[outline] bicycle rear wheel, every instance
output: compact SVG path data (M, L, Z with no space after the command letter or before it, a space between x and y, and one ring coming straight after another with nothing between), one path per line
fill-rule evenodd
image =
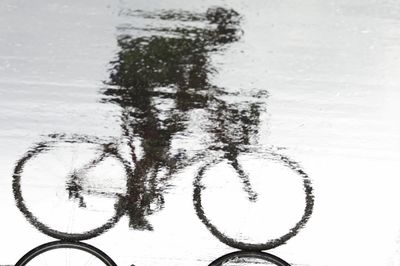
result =
M124 208L121 200L126 190L126 178L131 172L130 165L124 161L118 153L107 153L104 149L102 144L77 139L63 139L61 140L41 142L30 150L17 162L13 176L13 191L16 204L28 221L40 231L50 236L58 239L75 241L88 239L99 235L111 228L115 225L124 213Z
M306 224L312 213L314 202L311 182L307 175L297 163L285 156L271 152L267 153L263 152L258 154L252 153L239 155L235 160L221 159L205 165L199 169L194 181L193 203L196 213L201 221L216 238L227 245L238 249L252 251L267 250L283 244L296 235Z
M42 266L46 265L69 266L82 266L86 265L97 266L116 266L115 262L106 254L99 249L86 243L78 242L54 241L39 246L26 253L14 266Z
M239 251L237 252L229 253L219 258L212 262L209 266L249 266L254 265L261 266L259 265L278 266L290 266L290 264L283 260L271 254L262 252Z

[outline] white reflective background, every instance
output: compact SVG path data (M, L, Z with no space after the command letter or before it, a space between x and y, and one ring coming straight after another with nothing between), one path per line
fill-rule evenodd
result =
M210 58L219 72L212 77L214 84L234 90L261 88L269 92L267 111L263 116L259 142L263 145L281 147L301 164L313 181L315 200L314 213L304 230L286 244L269 251L294 265L323 266L344 265L400 265L399 169L400 149L399 105L400 65L400 3L393 1L352 0L348 1L192 1L186 3L181 1L13 1L5 0L0 2L0 191L0 264L13 264L28 250L52 239L39 232L27 222L15 205L11 185L12 171L15 163L31 146L45 135L56 132L117 137L121 134L119 120L120 109L114 105L100 103L102 82L108 78L108 62L114 58L117 51L117 26L126 23L132 24L145 22L117 15L120 11L128 8L146 10L179 9L203 12L210 6L218 5L236 9L244 18L241 28L245 31L242 39ZM194 212L192 200L192 185L195 169L188 168L173 179L174 188L166 193L166 208L152 216L153 232L130 231L125 217L110 231L87 242L105 251L119 265L205 265L232 249L221 243L209 233Z

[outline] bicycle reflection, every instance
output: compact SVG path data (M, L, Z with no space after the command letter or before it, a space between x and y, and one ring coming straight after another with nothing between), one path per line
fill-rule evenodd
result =
M158 185L167 183L175 173L193 161L187 158L186 151L171 154L171 142L176 135L185 133L188 128L189 115L192 110L206 111L213 126L206 129L215 138L207 145L210 150L223 151L230 160L234 161L240 148L251 143L250 139L257 131L261 109L261 101L249 104L229 104L218 97L229 93L223 88L218 88L210 83L210 74L215 71L211 65L209 57L211 52L222 49L224 45L239 40L241 33L239 25L240 17L236 11L222 8L213 8L202 14L180 13L169 11L158 13L137 12L130 15L164 20L205 21L205 27L169 28L164 27L140 30L157 34L149 37L132 37L124 34L118 41L120 49L116 60L112 62L113 66L108 84L114 87L105 89L103 93L107 96L104 101L120 105L122 109L122 128L128 143L132 143L134 138L140 138L143 152L141 159L135 160L135 170L128 180L127 213L130 218L130 226L135 229L144 229L151 230L152 226L146 221L145 217L163 208L166 187ZM136 159L133 146L130 144L132 157ZM233 133L231 128L241 128ZM170 38L167 34L173 34Z
M223 50L226 46L239 40L241 36L240 15L234 10L222 8L212 8L204 13L196 13L171 11L157 12L128 12L124 14L161 21L202 22L204 26L137 28L127 25L118 28L122 33L118 40L119 50L115 60L111 62L110 76L103 90L103 102L118 105L121 110L121 124L122 138L103 139L92 136L67 136L63 134L52 134L49 141L40 142L25 154L18 162L14 170L13 189L17 205L31 224L47 235L64 240L83 240L98 236L111 228L126 214L129 219L129 226L136 230L154 230L147 217L164 208L165 202L164 195L170 187L170 181L180 170L201 160L205 164L199 168L194 181L193 201L196 213L211 233L224 243L235 248L246 250L265 250L281 245L297 234L310 218L314 202L311 183L306 173L296 162L285 156L272 151L258 151L257 137L268 94L265 90L248 91L245 100L240 99L244 92L236 93L211 83L212 74L218 72L211 64L210 57L212 53ZM281 236L267 240L263 239L258 243L248 243L223 234L208 218L202 205L203 179L205 172L222 162L231 167L238 177L248 201L257 202L258 194L252 186L249 176L239 159L244 154L258 152L263 159L277 162L301 178L301 187L305 194L305 208L301 218ZM61 189L68 194L68 200L77 203L79 211L91 208L90 198L95 195L110 199L101 204L109 207L101 223L87 229L70 232L72 226L56 229L40 220L29 208L23 195L21 184L27 165L33 169L38 169L29 165L36 161L46 163L46 156L64 154L67 147L80 152L87 151L84 162L75 164L66 173ZM174 149L172 143L178 136L193 137L190 132L193 112L201 112L203 120L200 124L200 131L209 137L197 151L189 148ZM107 163L113 166L118 165L116 172L122 173L121 186L114 189L108 182L96 187L87 183L88 176L103 164L107 167ZM255 255L255 259L272 258L267 255L246 252L235 254L240 258ZM130 30L143 31L145 36L137 37L127 34ZM269 260L277 265L288 265L278 260ZM93 217L100 213L98 209L92 207ZM224 265L222 259L211 265ZM121 146L125 146L128 156L124 155ZM224 258L237 258L232 255Z

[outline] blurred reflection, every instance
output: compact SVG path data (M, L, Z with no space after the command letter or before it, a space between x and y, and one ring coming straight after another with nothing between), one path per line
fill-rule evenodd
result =
M225 157L235 164L239 152L244 150L251 142L258 129L262 107L260 100L249 102L228 102L225 98L233 95L226 90L211 84L209 76L217 71L210 65L210 53L223 49L224 45L240 40L240 15L234 10L217 7L208 9L206 13L194 13L179 11L148 12L140 11L125 11L122 15L137 16L143 18L173 21L203 21L205 26L138 28L127 25L121 26L120 30L131 28L145 32L146 36L141 37L121 36L118 41L119 50L116 60L111 62L112 67L108 86L103 92L105 97L102 101L117 104L122 108L121 122L122 130L131 150L131 156L135 166L133 173L128 178L128 191L125 203L130 220L130 226L135 229L152 230L152 225L144 218L165 206L163 194L168 185L168 181L174 173L191 162L185 149L173 154L171 150L171 142L178 133L182 133L187 129L191 111L200 109L205 111L209 123L204 130L212 136L208 149L223 152ZM137 157L133 143L135 139L139 139L142 151L141 156ZM266 92L253 95L255 99L264 98Z
M222 242L232 247L243 250L265 250L281 245L298 233L304 226L312 214L314 199L311 181L298 163L285 156L256 144L262 114L265 110L265 99L269 94L263 90L240 89L240 92L232 92L232 88L223 88L212 83L212 75L218 71L211 64L212 55L241 39L240 16L236 11L217 7L208 9L206 13L194 13L174 10L157 12L126 11L123 15L155 20L160 26L138 28L126 24L119 27L122 33L118 39L119 52L111 63L110 75L102 92L102 102L117 105L121 111L120 115L122 138L99 139L93 136L54 134L49 135L51 140L41 142L25 153L15 166L13 176L13 191L17 206L32 225L45 234L59 239L77 241L95 237L110 229L126 214L129 218L129 227L139 230L154 230L147 217L163 208L165 203L164 196L170 186L172 177L187 165L202 161L193 181L193 201L196 214L210 232ZM278 161L281 167L300 177L306 203L299 221L295 222L282 236L270 239L259 233L256 228L273 230L264 224L259 213L270 215L265 209L265 201L251 209L257 217L238 210L248 204L235 205L232 214L239 214L228 222L232 230L223 230L227 223L216 223L206 206L207 197L202 198L203 192L207 186L203 180L209 170L220 163L233 167L228 177L237 176L249 201L254 203L263 197L253 189L249 176L249 167L239 161L240 156L257 153L264 161ZM31 173L35 178L35 182L67 192L67 201L53 189L48 193L55 201L59 215L53 215L56 219L48 215L48 205L53 205L50 199L43 205L43 186L23 197L22 187L27 186L20 180L30 180ZM245 255L262 260L271 256L256 252L238 254L240 263ZM251 237L239 231L244 227L250 228L257 232ZM222 205L217 213L224 217L230 210ZM58 179L48 173L51 165L55 166ZM253 220L259 223L259 227L252 227L246 222ZM281 262L266 259L274 265L288 265ZM131 29L142 34L127 34ZM186 143L201 142L191 147ZM174 26L167 27L168 22L175 22ZM69 211L64 211L60 206L67 206ZM195 134L202 134L202 139L196 138ZM236 223L240 217L247 221ZM26 204L25 198L31 201Z

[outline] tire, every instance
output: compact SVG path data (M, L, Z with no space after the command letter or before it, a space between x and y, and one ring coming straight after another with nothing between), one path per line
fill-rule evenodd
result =
M31 250L22 257L14 266L20 266L31 265L30 262L34 263L38 256L48 252L52 250L59 249L68 249L79 250L84 252L87 260L87 256L90 259L98 258L97 259L98 262L102 262L101 265L112 266L116 266L116 264L109 256L99 249L95 247L85 243L79 242L56 241L52 242L46 243L35 248ZM60 261L56 263L52 263L53 265L57 265L61 266ZM64 260L64 258L61 259Z
M273 265L280 266L291 266L290 264L283 260L271 254L262 252L246 251L237 251L239 252L235 252L227 254L219 258L212 262L209 266L224 266L226 262L227 263L231 262L238 259L240 260L247 259L257 259L259 262L255 264L264 264L259 261L263 261L269 263L265 265L271 265L271 262ZM242 265L244 264L239 264Z
M193 197L194 208L198 217L206 227L218 240L227 245L237 249L249 251L258 251L271 249L283 244L296 235L306 224L313 212L314 200L312 184L308 176L301 168L298 163L291 160L287 157L273 152L269 152L263 155L263 159L268 159L277 161L294 172L294 173L302 178L303 191L305 192L305 206L303 214L299 221L285 233L279 237L256 243L249 241L242 241L237 239L222 232L222 230L216 226L207 216L206 211L203 206L202 193L206 188L202 182L205 172L211 167L222 161L223 160L217 160L203 166L199 169L193 183L194 188ZM238 175L242 174L242 168L236 160L236 166L233 167ZM240 211L234 210L235 213Z
M87 143L95 145L101 145L101 144L88 141L85 138L81 139L64 139L52 141L46 141L39 143L27 152L25 154L16 164L13 174L13 183L12 181L13 192L16 204L19 209L30 223L40 231L45 234L54 238L64 240L73 241L86 240L97 236L103 233L113 227L125 213L125 209L123 205L123 198L121 197L115 200L116 202L113 208L115 213L110 214L111 217L104 219L104 223L88 230L72 233L61 230L50 228L53 227L39 220L28 207L26 203L26 200L23 195L21 182L24 178L24 170L26 165L35 158L42 156L49 151L51 152L55 145L60 144L69 144L74 145L74 143ZM126 175L130 175L132 170L127 162L117 153L113 154L103 154L95 160L93 160L94 164L98 163L101 159L102 156L110 156L121 162Z

